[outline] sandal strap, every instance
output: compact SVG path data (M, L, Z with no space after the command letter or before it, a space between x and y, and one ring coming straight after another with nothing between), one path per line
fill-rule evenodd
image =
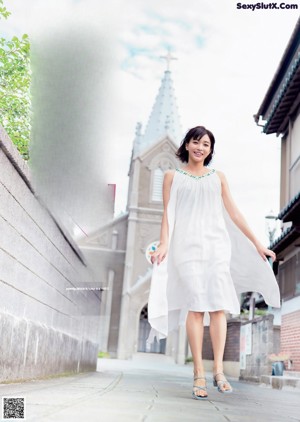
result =
M206 379L206 377L194 377L194 380L201 379L207 380Z
M216 381L217 385L221 385L224 386L226 384L230 386L230 384L226 378L224 374L225 373L218 373L214 375L215 383ZM221 375L225 378L223 379L217 380L216 378L218 375Z
M229 386L229 382L226 380L220 380L215 382L217 382L217 385L225 386L225 384L228 384Z
M202 387L200 386L193 385L193 388L200 390L207 391L207 387L205 386Z
M217 373L213 375L214 377L215 378L217 377L215 376L222 375L225 377L224 373L222 371L221 373Z
M218 387L219 388L223 390L221 391L231 391L232 389L231 385L230 384L226 378L223 373L222 374L224 377L224 379L222 380L216 380L215 376L216 378L217 373L214 377L216 383ZM229 388L227 389L225 389L226 384ZM218 373L220 374L222 373Z
M218 373L213 376L215 380L217 383L221 382L225 383L224 382L228 383L228 382L224 374L225 373ZM222 375L223 379L219 379L219 380L216 379L218 375Z

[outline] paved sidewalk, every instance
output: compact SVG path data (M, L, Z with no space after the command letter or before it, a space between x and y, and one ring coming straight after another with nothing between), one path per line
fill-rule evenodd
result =
M0 396L26 397L26 420L38 422L175 422L203 421L212 422L290 422L300 421L300 391L276 390L251 384L230 380L235 391L229 395L220 394L212 385L212 375L207 373L209 398L205 400L193 400L191 396L192 367L174 364L172 360L164 355L146 354L136 354L132 360L126 361L110 359L98 359L98 372L46 380L40 380L8 385L0 384Z

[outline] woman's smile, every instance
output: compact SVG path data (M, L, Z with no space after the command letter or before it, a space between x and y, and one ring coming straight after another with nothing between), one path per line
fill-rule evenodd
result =
M210 154L211 148L211 143L209 138L208 135L204 135L199 139L193 139L189 141L186 145L186 150L189 152L190 158L195 158L195 159L203 161Z

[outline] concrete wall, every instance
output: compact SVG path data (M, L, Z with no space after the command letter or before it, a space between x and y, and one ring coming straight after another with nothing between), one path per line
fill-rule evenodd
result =
M240 370L240 379L259 382L262 375L272 375L272 364L268 356L275 352L273 342L274 339L273 334L273 315L267 315L251 320L242 323L242 326L251 324L251 337L250 341L251 345L251 353L246 354L246 368Z
M83 255L34 193L31 185L29 168L19 154L2 128L0 127L0 295L0 330L1 334L0 353L0 382L40 377L58 373L95 370L97 357L97 333L99 329L100 293L95 287L97 281L84 261Z

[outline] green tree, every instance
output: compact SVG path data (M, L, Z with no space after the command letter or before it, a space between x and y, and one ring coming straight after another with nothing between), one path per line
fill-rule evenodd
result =
M14 36L10 41L0 37L0 124L3 126L25 160L29 158L29 148L31 112L30 87L31 76L30 65L30 43L26 33L21 39ZM0 0L0 19L7 19L10 13L3 4L3 0Z

